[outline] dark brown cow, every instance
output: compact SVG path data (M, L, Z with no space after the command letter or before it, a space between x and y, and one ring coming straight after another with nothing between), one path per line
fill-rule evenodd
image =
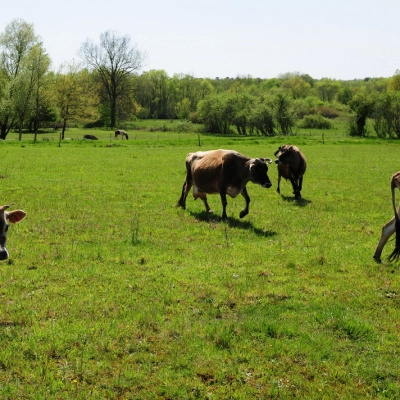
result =
M297 200L301 199L301 195L303 176L306 170L307 162L305 157L298 147L291 145L283 145L273 154L278 157L276 161L278 172L278 181L277 192L280 193L280 182L282 177L291 182L296 201Z
M21 221L25 218L26 214L23 210L16 210L8 212L5 210L10 207L6 205L4 206L0 206L0 260L5 260L9 258L9 254L6 248L6 243L8 228L8 223L16 223Z
M90 140L98 140L98 138L94 135L89 134L85 134L83 138L83 139Z
M116 139L121 135L122 140L125 137L128 141L128 133L127 135L126 131L122 130L116 130L115 133L115 139Z
M247 192L246 186L249 181L260 185L265 188L270 188L272 185L267 174L268 168L267 164L273 161L269 158L249 158L235 151L220 149L202 152L189 153L186 158L186 179L182 189L182 193L177 205L185 209L187 196L192 186L194 199L201 198L205 206L207 212L211 212L210 208L207 201L207 194L220 194L223 209L222 216L223 220L227 218L226 210L227 202L226 195L235 198L239 193L243 196L246 202L245 207L240 213L240 219L248 214L249 210L250 197Z
M373 256L376 262L381 263L381 255L384 247L390 237L396 232L396 241L395 248L389 257L389 260L392 261L397 260L400 256L400 220L399 216L400 210L400 205L398 210L396 209L395 194L395 188L400 189L400 171L392 175L391 180L392 205L394 213L394 217L383 226L381 235L380 239Z

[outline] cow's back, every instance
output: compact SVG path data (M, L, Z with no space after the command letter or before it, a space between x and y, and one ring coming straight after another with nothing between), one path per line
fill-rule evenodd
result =
M220 192L220 187L222 182L229 178L226 172L237 173L236 164L241 161L240 154L231 150L220 149L203 152L190 153L187 157L186 161L190 166L190 171L193 181L195 192L202 192L211 194ZM247 160L245 156L243 161Z

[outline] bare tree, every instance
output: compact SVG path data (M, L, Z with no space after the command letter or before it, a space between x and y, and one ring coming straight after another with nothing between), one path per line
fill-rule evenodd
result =
M116 32L110 31L100 34L100 43L98 46L88 39L81 47L81 55L90 69L97 72L99 76L106 93L110 109L110 124L112 129L116 126L117 108L118 100L125 95L132 88L130 76L141 68L144 58L144 54L135 47L130 46L130 36L119 36Z

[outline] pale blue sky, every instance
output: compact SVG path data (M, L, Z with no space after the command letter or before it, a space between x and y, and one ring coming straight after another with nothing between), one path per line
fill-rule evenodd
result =
M143 71L154 69L163 69L171 76L176 73L190 74L196 77L222 78L249 75L262 78L273 78L288 72L298 72L308 74L317 79L324 77L335 79L362 79L366 77L390 77L400 68L400 2L392 0L339 0L324 2L320 0L242 0L139 0L98 0L94 1L74 0L60 2L56 0L9 0L2 8L0 15L0 33L16 17L33 24L36 34L40 35L44 46L51 58L54 70L63 62L79 60L78 50L88 37L98 44L100 33L113 29L122 35L128 35L139 50L146 52L147 56Z

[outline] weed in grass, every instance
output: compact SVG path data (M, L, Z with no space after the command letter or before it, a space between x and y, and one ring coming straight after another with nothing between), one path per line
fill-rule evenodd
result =
M131 231L131 244L134 245L138 244L140 240L139 239L139 213L135 213L132 218L131 221L131 227L130 225Z

